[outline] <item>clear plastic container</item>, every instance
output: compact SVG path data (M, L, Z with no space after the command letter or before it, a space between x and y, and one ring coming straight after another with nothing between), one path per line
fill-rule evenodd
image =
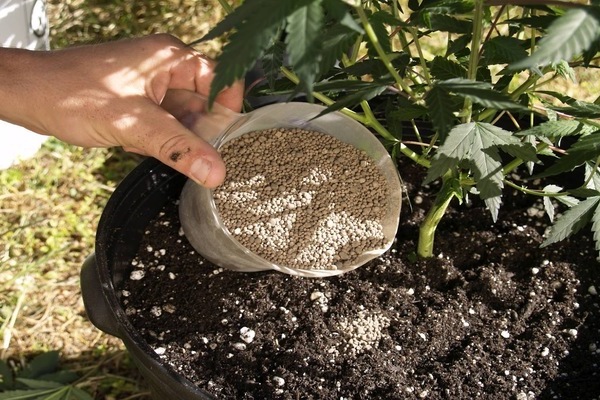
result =
M209 261L221 267L242 272L274 270L289 274L310 277L325 277L337 275L357 268L388 250L393 242L398 226L402 197L401 184L397 169L387 151L376 137L361 124L338 112L332 112L316 118L326 107L314 104L294 102L269 105L246 114L237 114L229 113L230 119L220 117L214 119L220 123L210 124L200 122L195 125L201 128L210 125L223 130L218 133L205 131L201 136L209 139L217 149L227 142L252 131L274 128L301 128L328 134L365 152L372 159L382 172L388 184L389 194L386 204L386 218L382 222L384 238L384 246L361 254L351 263L340 269L298 269L272 263L249 250L237 241L222 222L213 197L213 190L207 189L188 179L180 197L179 214L184 233L194 249ZM192 128L199 134L198 129Z

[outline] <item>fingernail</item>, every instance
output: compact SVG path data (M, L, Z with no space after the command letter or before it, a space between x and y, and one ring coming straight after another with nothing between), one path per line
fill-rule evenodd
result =
M208 160L201 158L193 162L190 173L193 180L202 185L206 185L205 184L209 176L210 172L212 168L212 163Z

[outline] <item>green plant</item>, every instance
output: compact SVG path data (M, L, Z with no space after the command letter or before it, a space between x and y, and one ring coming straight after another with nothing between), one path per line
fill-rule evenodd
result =
M63 400L92 400L92 396L72 384L80 378L75 372L59 369L59 356L57 351L49 351L33 358L30 362L15 370L4 361L0 360L0 400L44 399Z
M469 196L477 196L485 202L493 219L497 219L504 190L513 188L530 195L543 197L547 216L554 219L556 200L570 207L555 223L543 246L566 238L591 222L596 239L596 248L600 250L600 122L600 99L576 98L547 89L561 78L574 79L576 72L593 74L597 71L600 31L600 3L524 0L413 0L404 1L383 0L245 0L198 42L228 34L228 41L219 57L210 98L245 74L261 59L269 83L254 90L258 94L305 93L309 100L317 100L328 106L327 111L339 110L379 134L394 156L405 156L427 169L426 182L439 181L440 191L421 226L417 254L422 257L433 256L435 230L452 200L464 201ZM583 183L566 188L556 185L533 188L511 178L512 172L525 170L533 178L565 174L580 166L585 166ZM424 131L422 121L433 128Z

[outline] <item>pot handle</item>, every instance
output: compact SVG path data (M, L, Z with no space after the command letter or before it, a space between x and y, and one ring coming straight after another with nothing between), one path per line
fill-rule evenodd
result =
M95 254L91 254L84 262L80 274L80 282L85 311L92 324L104 332L116 337L120 337L119 333L118 324L113 313L112 313L104 295L102 291L102 286L98 274Z

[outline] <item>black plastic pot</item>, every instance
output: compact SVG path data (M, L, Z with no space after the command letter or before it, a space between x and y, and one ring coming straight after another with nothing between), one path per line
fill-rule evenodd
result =
M215 397L197 387L193 383L163 366L158 356L127 319L118 299L119 295L115 289L128 274L127 270L131 260L137 252L145 227L157 214L166 202L178 197L186 180L184 176L154 159L147 159L129 174L117 188L109 200L99 222L96 239L95 253L86 259L81 272L81 289L85 307L88 317L97 328L122 340L142 374L147 380L150 386L153 398L163 400L170 399L214 399Z

